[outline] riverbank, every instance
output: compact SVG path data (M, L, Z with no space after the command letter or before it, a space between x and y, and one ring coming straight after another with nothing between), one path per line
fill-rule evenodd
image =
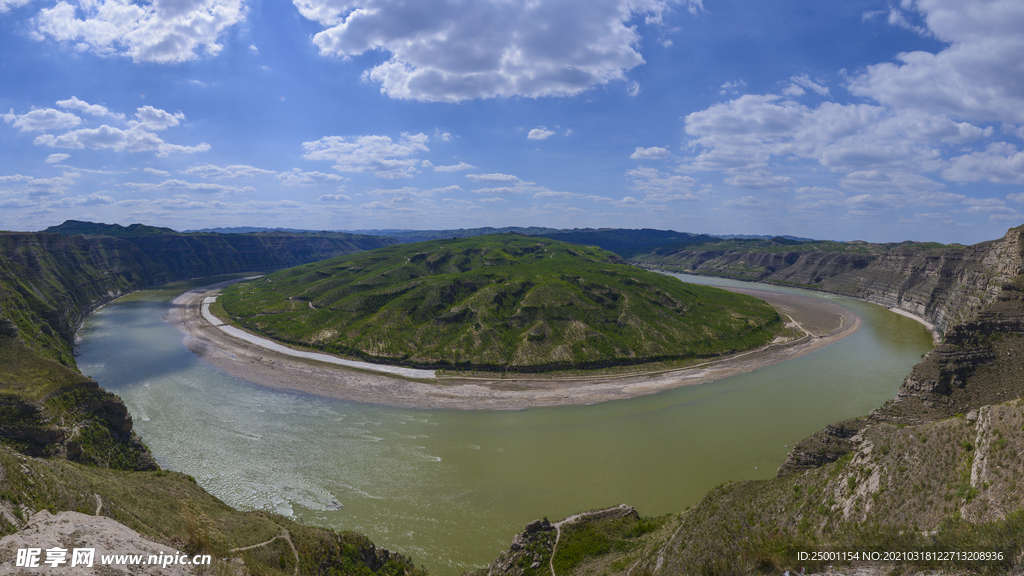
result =
M735 291L762 298L791 320L790 325L806 333L802 338L687 367L654 372L639 372L610 375L550 377L540 376L483 377L453 376L440 377L434 380L379 373L389 367L344 366L317 360L308 352L286 348L275 343L273 348L261 346L259 337L238 338L211 323L203 314L203 303L231 282L224 282L188 291L172 301L166 319L186 336L184 342L188 349L210 364L235 376L272 389L296 391L349 401L411 408L481 410L516 410L534 407L592 404L635 397L680 387L711 382L805 355L853 334L861 327L861 320L857 315L837 305L812 297L742 288Z

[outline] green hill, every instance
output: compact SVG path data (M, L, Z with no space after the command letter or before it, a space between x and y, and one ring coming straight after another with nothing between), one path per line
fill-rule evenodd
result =
M631 267L615 254L599 249L520 235L495 235L398 245L297 267L227 289L219 301L232 321L246 328L284 342L372 361L426 367L521 371L598 367L706 357L755 347L770 342L782 323L776 312L762 301L712 288L685 284L673 278Z

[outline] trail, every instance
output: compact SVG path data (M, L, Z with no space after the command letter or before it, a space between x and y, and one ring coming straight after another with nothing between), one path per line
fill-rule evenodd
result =
M556 539L552 549L551 555L549 559L549 566L552 576L557 576L553 564L553 559L555 555L560 538L562 526L573 523L584 517L603 514L615 510L621 510L627 514L635 509L625 504L620 505L604 509L571 515L558 522L551 524L556 530Z

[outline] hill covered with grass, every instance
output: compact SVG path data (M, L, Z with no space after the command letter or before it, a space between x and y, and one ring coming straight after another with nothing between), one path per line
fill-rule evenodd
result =
M756 347L770 342L782 324L778 314L763 301L713 288L685 284L679 280L629 266L619 256L597 248L510 234L432 241L394 246L293 268L226 289L219 301L230 320L246 328L284 342L372 361L428 367L521 371L597 367L707 357Z

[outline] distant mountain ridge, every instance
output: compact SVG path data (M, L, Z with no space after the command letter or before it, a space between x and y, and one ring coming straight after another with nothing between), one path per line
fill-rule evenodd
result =
M360 234L390 237L404 243L451 238L462 238L485 235L507 233L546 237L551 239L587 245L594 245L613 252L627 258L653 248L671 245L682 246L723 239L782 239L799 242L813 242L813 239L785 235L781 236L727 235L702 234L652 229L590 228L559 229L542 227L525 227L509 226L460 229L427 230L387 229L347 230L340 233ZM322 231L276 228L244 227L220 227L189 231L185 233L212 233L227 234L280 232L326 234Z

